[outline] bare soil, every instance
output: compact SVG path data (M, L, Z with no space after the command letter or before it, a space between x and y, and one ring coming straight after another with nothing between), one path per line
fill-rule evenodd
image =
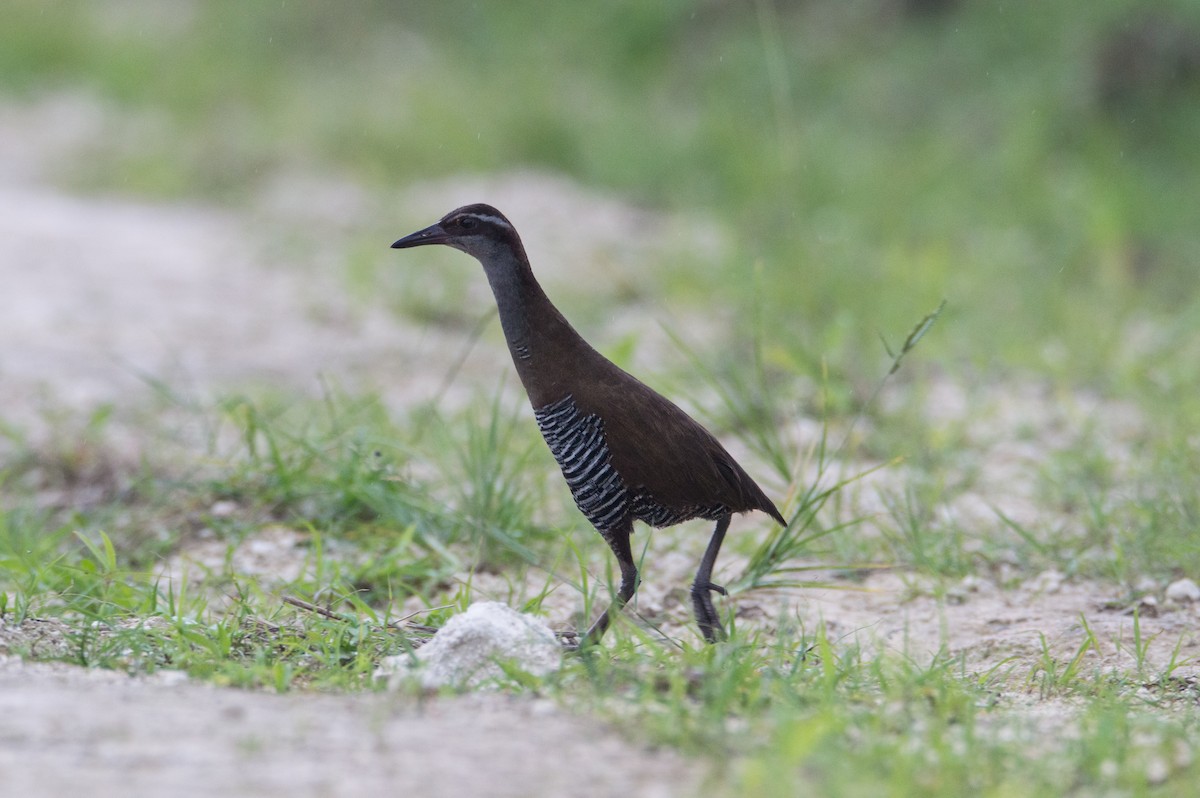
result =
M16 659L0 657L0 781L7 796L325 796L344 795L513 796L669 796L698 783L694 771L677 756L631 745L597 723L565 714L548 701L513 700L489 694L423 701L395 694L324 695L306 694L273 695L190 683L179 673L164 672L151 679L52 664L25 664Z

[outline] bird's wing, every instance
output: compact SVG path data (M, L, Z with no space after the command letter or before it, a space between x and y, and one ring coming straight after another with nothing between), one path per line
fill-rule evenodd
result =
M781 523L786 523L769 498L712 434L673 403L627 374L620 372L621 376L593 393L599 401L591 412L598 412L604 420L606 437L614 466L629 487L645 490L666 506L681 509L691 506L721 503L735 512L762 510Z

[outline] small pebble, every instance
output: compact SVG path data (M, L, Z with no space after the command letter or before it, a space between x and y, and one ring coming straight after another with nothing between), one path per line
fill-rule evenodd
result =
M1133 587L1135 593L1148 594L1157 593L1160 588L1159 582L1153 578L1148 576L1141 576Z
M1024 584L1024 588L1033 592L1048 594L1057 593L1061 588L1065 580L1065 575L1056 570L1051 569L1042 572Z
M1200 587L1191 579L1184 578L1176 581L1167 586L1165 593L1165 597L1169 600L1179 603L1191 603L1200 602Z
M994 586L986 579L973 575L967 575L960 581L960 586L963 591L970 593L983 593L992 592Z
M186 683L189 678L187 673L179 670L165 669L155 673L155 679L161 684L165 686L173 686Z
M1161 757L1156 756L1149 759L1146 765L1146 779L1149 784L1154 785L1159 785L1167 781L1171 774L1170 768L1167 762Z
M236 502L225 500L218 500L212 504L209 511L212 516L216 518L228 518L233 516L238 510L238 506Z

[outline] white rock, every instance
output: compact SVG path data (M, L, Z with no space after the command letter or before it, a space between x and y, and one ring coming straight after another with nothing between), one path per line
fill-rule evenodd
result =
M1200 587L1191 579L1185 578L1176 581L1167 586L1165 593L1165 598L1178 603L1189 603L1200 602Z
M1142 576L1134 584L1133 588L1134 592L1145 594L1157 593L1160 587L1158 581L1151 577L1147 576Z
M518 612L500 602L480 602L470 606L467 611L450 619L430 641L410 655L406 654L385 658L375 673L375 679L387 679L389 689L397 689L410 679L415 679L424 690L445 687L475 687L506 676L501 663L538 676L546 675L560 667L563 650L551 629L539 618Z
M1042 572L1025 583L1023 587L1028 591L1043 594L1052 594L1060 591L1066 578L1064 574L1054 569L1050 569Z
M156 672L153 678L160 684L166 686L174 686L187 683L189 679L188 674L184 671L168 669L164 669Z
M989 593L994 591L995 587L989 580L973 575L968 575L963 578L959 584L960 588L965 592L970 593Z

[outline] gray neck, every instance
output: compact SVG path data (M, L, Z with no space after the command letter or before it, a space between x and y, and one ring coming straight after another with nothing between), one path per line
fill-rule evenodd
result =
M510 249L497 247L480 259L496 301L500 320L505 337L515 361L528 360L531 355L530 315L539 309L530 306L541 300L548 301L534 278L530 267Z
M503 331L518 374L535 409L562 398L573 390L574 378L583 367L582 361L587 360L591 368L602 368L605 361L582 339L550 301L535 278L520 243L492 242L472 253L482 264L496 302Z

